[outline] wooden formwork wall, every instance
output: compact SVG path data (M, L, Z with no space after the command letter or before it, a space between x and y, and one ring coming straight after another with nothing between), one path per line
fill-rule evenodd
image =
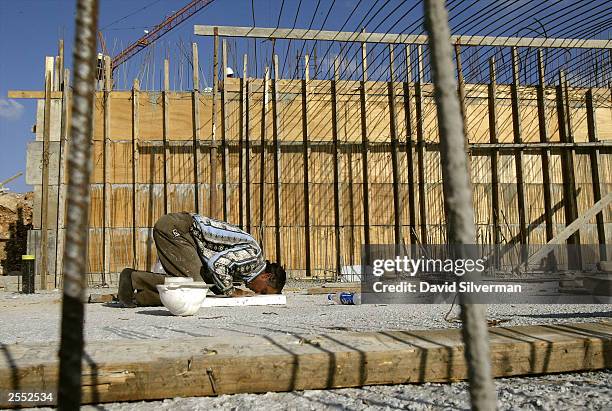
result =
M149 270L157 258L151 230L156 220L166 212L196 212L221 218L249 230L263 245L267 258L281 261L293 276L333 277L336 272L336 256L339 252L341 265L359 265L365 226L369 229L371 244L394 243L394 202L398 200L401 242L445 243L445 227L436 117L431 84L367 82L362 95L360 82L338 81L333 94L331 80L311 80L306 84L299 80L278 80L276 98L268 79L226 79L217 101L216 138L219 145L216 158L217 210L209 209L211 171L212 101L211 93L122 91L97 92L95 103L88 266L92 283L102 282L102 274L116 273L127 267ZM549 142L551 210L545 208L541 148L510 146L514 141L510 85L497 85L496 96L498 144L491 144L490 95L486 84L467 84L465 102L478 242L492 244L494 237L492 202L492 156L496 155L500 218L497 228L502 244L520 238L521 212L525 219L528 244L546 243L545 216L549 211L554 234L566 225L564 205L564 181L561 156L572 151L578 216L594 204L591 148L585 145L561 146L567 138L559 130L559 100L565 91L559 86L546 87L543 98ZM594 111L599 153L599 182L603 196L612 190L612 163L608 141L612 140L612 110L610 89L592 89ZM536 87L518 87L522 144L539 143L540 139ZM576 144L594 140L587 123L586 89L568 89L568 98L570 134ZM334 122L336 126L340 225L335 227L334 200ZM60 161L59 148L58 114L51 121L50 162ZM65 210L62 193L63 179L55 172L50 178L61 185L52 186L50 203L57 204L61 215ZM595 218L579 232L582 244L598 244ZM59 227L57 254L61 257L63 221L51 208L49 227ZM602 215L606 239L612 238L612 211L608 207ZM30 164L40 162L40 132L30 148ZM394 104L397 145L391 144L390 108ZM516 152L522 152L523 181L517 184ZM304 132L307 138L308 182L304 185ZM394 182L392 166L392 147L396 147L399 174ZM521 185L524 191L524 209L517 208L517 189ZM419 181L419 151L422 146L424 181ZM278 191L280 223L277 230L275 215L276 187ZM367 97L366 119L361 118L361 98ZM364 119L369 145L364 152L362 129ZM369 198L369 213L364 219L364 195ZM275 254L276 235L280 236L281 256ZM280 152L276 163L274 137L278 137ZM304 191L308 191L309 217L307 222ZM367 157L367 182L363 175L364 153ZM310 245L310 272L307 268L307 240ZM33 171L30 180L36 185L36 167L29 166ZM60 100L53 100L52 110L59 111ZM415 225L411 228L410 207L415 213ZM261 180L262 164L264 168L263 205ZM393 196L394 183L399 187L397 200ZM40 212L35 219L35 227L40 228ZM336 232L340 237L340 250L336 249ZM410 188L414 191L414 204L410 204ZM336 100L335 120L331 104ZM414 160L409 168L409 150ZM276 181L274 167L280 171Z

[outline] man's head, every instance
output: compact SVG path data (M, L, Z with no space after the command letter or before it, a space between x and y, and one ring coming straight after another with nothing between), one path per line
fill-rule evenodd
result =
M266 267L264 271L247 284L247 287L258 294L280 294L286 282L286 273L283 267L277 263L270 262L266 260Z

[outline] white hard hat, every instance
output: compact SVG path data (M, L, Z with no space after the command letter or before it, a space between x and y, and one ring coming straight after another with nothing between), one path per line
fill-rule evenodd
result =
M226 70L226 76L233 76L234 74L234 72L232 68L231 67L227 67Z

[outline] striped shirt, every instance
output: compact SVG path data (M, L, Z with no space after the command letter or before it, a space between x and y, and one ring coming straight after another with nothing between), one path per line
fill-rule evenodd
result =
M247 284L264 271L266 263L259 245L251 235L228 223L192 213L193 221L191 232L197 245L200 257L204 265L211 275L215 284L223 294L230 294L233 288L233 280L243 281Z

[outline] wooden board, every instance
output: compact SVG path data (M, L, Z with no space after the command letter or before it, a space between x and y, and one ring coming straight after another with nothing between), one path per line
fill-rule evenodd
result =
M292 335L190 338L175 340L127 340L88 342L83 363L83 403L94 403L147 400L180 397L364 386L368 385L433 382L449 382L466 379L467 371L460 328L443 330L366 332L323 335ZM602 369L612 367L612 322L490 328L489 336L493 376L500 377ZM8 390L57 392L58 365L57 345L46 342L37 344L15 344L2 347L4 355L0 357L0 386ZM8 403L4 395L0 400L1 407L31 406L31 404Z
M234 297L212 296L207 296L201 306L202 308L209 307L251 306L274 305L286 305L287 299L285 295L277 294L273 295L260 295L249 297Z
M194 34L202 36L211 36L215 35L227 37L260 38L271 39L288 39L330 41L357 43L415 44L426 45L430 42L427 35L404 34L333 31L314 29L277 28L226 26L194 25ZM452 43L475 46L496 46L505 47L509 46L551 48L593 48L612 49L612 44L611 40L602 40L555 38L542 38L487 36L468 36L454 35L450 37Z

